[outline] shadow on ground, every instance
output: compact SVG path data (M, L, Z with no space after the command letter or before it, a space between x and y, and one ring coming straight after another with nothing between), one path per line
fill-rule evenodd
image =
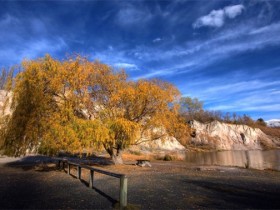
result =
M38 155L39 156L28 156L12 162L8 162L0 165L0 207L6 209L6 208L19 209L35 208L42 209L62 209L66 208L83 209L94 209L98 208L103 209L113 208L117 204L117 200L112 197L118 198L118 189L113 189L109 194L95 187L91 190L87 181L83 180L77 180L75 175L68 176L65 170L58 170L56 160L52 158ZM36 173L38 172L49 172L47 173ZM100 183L96 180L96 184ZM102 186L102 182L98 185Z
M192 185L196 188L199 188L203 195L200 200L196 200L196 205L204 207L211 206L214 208L242 208L265 209L279 209L280 205L279 198L279 188L278 190L273 186L268 183L264 184L265 183L259 184L263 186L258 189L257 183L248 181L244 184L238 183L220 183L216 181L212 180L199 180L189 179L183 183L187 185Z

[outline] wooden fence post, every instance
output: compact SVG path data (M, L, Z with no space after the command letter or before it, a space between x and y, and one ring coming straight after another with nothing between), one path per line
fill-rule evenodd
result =
M65 162L63 160L62 162L62 167L63 171L65 167Z
M68 161L68 175L70 175L70 163Z
M90 170L89 183L89 187L92 188L93 188L94 175L94 171L92 170Z
M59 168L61 167L61 163L62 163L63 171L66 171L66 170L64 170L65 164L67 164L67 172L69 176L70 175L71 165L73 166L77 166L77 179L81 179L81 169L83 168L88 169L90 170L89 179L89 186L90 188L94 188L94 172L95 172L115 177L120 179L120 186L119 197L120 209L125 209L123 208L127 207L127 196L128 180L126 176L127 175L122 174L114 173L102 170L87 166L82 166L78 164L70 162L66 160L59 160L58 162Z
M127 178L125 175L121 177L120 180L120 208L122 209L127 206Z
M80 179L81 179L81 167L79 166L77 166L77 178Z

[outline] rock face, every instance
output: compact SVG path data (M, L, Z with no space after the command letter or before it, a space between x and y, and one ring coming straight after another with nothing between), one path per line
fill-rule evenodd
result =
M165 139L163 140L159 139L151 141L144 141L138 145L134 145L130 146L129 151L133 153L135 152L143 154L152 155L150 154L155 155L158 157L164 157L164 155L169 154L175 155L177 159L184 159L185 157L185 153L186 149L176 138L172 137L168 136L170 137L165 137ZM142 139L145 140L147 139Z
M150 141L144 142L140 144L138 146L140 150L153 151L184 151L186 148L178 142L176 138L172 137L168 137L163 141L159 139L159 140Z
M11 93L4 90L0 90L0 109L1 111L0 116L4 116L10 114L11 114L10 105L11 107L11 101L12 95ZM5 108L5 109L2 108L6 107Z
M193 120L192 127L195 131L192 139L192 143L196 145L206 145L212 148L219 150L249 150L262 149L273 148L277 146L271 139L258 128L252 128L248 126L244 125L238 125L223 123L216 121L209 123L204 124Z

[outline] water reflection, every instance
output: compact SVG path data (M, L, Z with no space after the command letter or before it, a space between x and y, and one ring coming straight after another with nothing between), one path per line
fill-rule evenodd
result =
M280 150L272 150L266 151L254 150L249 151L228 151L206 152L207 153L190 152L186 153L186 162L191 163L202 165L212 165L231 166L235 166L247 168L262 169L260 170L267 169L272 169L280 171Z

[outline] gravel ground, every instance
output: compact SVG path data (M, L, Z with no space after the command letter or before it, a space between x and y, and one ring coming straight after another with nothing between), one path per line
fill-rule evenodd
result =
M129 207L133 209L169 209L210 208L229 208L280 209L280 172L274 171L263 171L224 167L191 166L181 162L175 162L153 161L152 168L146 167L138 167L129 162L125 165L120 166L108 165L98 167L108 171L127 174L128 178L128 197ZM57 170L51 159L46 157L38 157L34 156L23 159L0 158L0 209L7 209L110 209L115 207L118 199L119 185L119 180L105 175L96 174L94 183L95 189L88 188L88 171L82 170L82 181L75 178L75 169L72 170L72 176L67 175L64 170Z

